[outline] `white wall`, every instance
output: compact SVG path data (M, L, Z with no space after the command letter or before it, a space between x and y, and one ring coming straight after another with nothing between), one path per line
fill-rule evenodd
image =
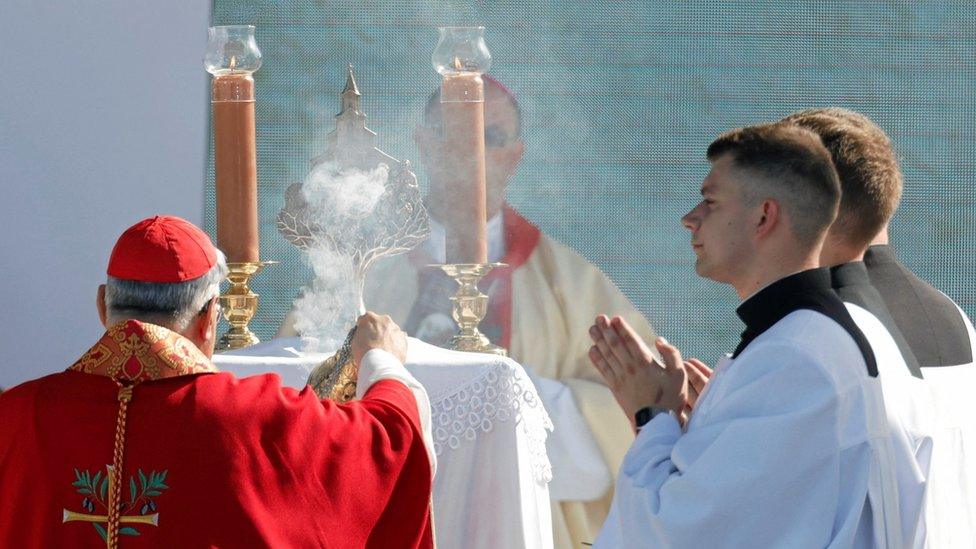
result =
M149 0L32 1L0 0L0 275L0 387L67 368L102 332L95 309L95 289L104 279L108 255L119 233L137 220L155 213L177 214L197 223L202 222L207 135L208 77L202 66L211 3L200 0L173 2Z

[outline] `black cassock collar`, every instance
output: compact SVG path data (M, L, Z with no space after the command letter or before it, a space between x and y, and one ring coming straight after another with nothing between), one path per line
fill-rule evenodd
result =
M914 377L922 378L921 372L918 361L901 331L893 319L881 295L871 282L865 263L861 261L854 261L835 266L830 269L831 282L833 288L842 301L856 305L866 310L877 318L893 338L910 372Z
M883 244L881 245L871 245L866 252L864 261L866 265L869 264L879 265L886 264L900 264L894 251L890 245Z
M918 362L923 367L962 365L973 362L973 345L970 339L967 324L953 301L910 271L898 260L892 247L888 245L875 245L869 247L865 254L864 259L872 284L881 295L892 317L908 342Z
M804 271L782 278L765 287L740 305L736 311L738 315L746 325L740 342L733 353L732 358L736 358L752 341L792 312L803 309L815 311L827 316L839 324L848 332L855 341L865 361L869 375L873 377L877 376L877 367L874 355L866 338L850 316L844 304L832 289L830 273L826 268L817 268ZM823 344L832 344L825 340Z

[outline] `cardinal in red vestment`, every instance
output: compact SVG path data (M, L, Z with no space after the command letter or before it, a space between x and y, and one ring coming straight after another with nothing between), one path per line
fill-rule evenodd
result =
M178 217L157 216L134 225L121 236L109 260L107 283L99 288L98 310L107 330L101 339L67 370L13 387L0 394L0 547L248 547L433 548L430 503L434 462L429 443L429 402L423 388L403 367L406 337L390 319L369 313L360 318L352 353L360 366L359 399L344 405L318 399L309 388L299 391L282 386L275 373L241 379L217 371L211 362L218 311L219 284L226 274L225 260L203 231Z

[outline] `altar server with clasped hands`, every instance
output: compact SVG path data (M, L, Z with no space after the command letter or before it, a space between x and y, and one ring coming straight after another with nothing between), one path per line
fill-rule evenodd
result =
M594 544L598 547L902 547L894 458L875 361L869 344L831 288L829 271L817 267L826 231L837 214L840 192L838 178L829 154L815 134L795 126L778 124L742 128L720 136L707 150L711 168L701 187L702 200L681 221L690 230L698 275L733 286L742 302L736 311L747 327L736 349L711 372L699 362L683 362L680 351L659 337L654 344L664 360L658 364L650 348L619 318L598 317L590 332L594 344L589 355L633 423L637 436L622 465L611 512Z

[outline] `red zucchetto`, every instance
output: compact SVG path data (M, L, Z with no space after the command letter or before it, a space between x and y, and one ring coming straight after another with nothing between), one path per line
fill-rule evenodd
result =
M156 283L177 283L195 279L207 273L217 262L216 249L206 233L191 223L179 217L158 215L138 222L120 236L111 253L107 271L108 276L120 279Z

